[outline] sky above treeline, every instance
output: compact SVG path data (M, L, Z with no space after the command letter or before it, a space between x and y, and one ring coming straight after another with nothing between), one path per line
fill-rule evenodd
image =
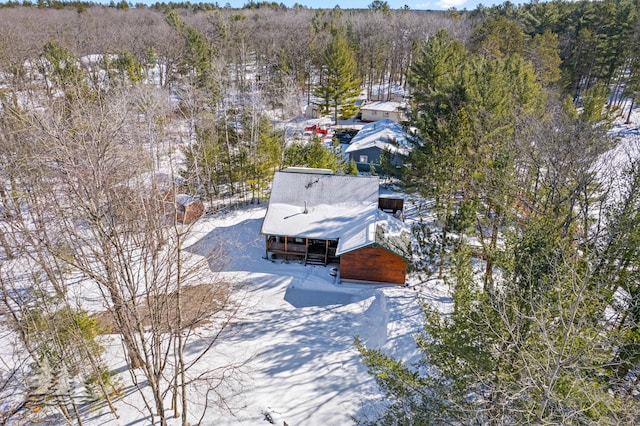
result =
M401 9L407 6L413 10L447 10L453 8L460 10L466 9L471 10L475 9L479 3L488 6L502 3L503 1L458 0L386 0L391 9ZM330 9L338 5L343 9L366 9L371 4L373 0L266 0L284 4L290 8L297 3L304 6L315 9ZM248 0L217 0L217 3L222 7L229 5L234 8L241 8L250 1ZM168 2L171 0L146 0L142 3L151 4L163 1ZM193 3L206 2L216 2L209 0L189 0ZM134 5L140 1L132 0L127 0ZM515 5L519 2L512 1ZM108 0L103 0L101 2L108 2ZM259 2L263 0L253 0Z
M460 10L465 9L471 10L476 8L477 5L481 3L486 6L499 2L483 2L479 0L387 0L387 2L392 9L402 9L405 5L414 10L446 10L453 7ZM337 5L344 9L366 9L373 0L298 0L297 3L312 8L332 8ZM234 7L244 5L248 1L240 0L229 0L229 4ZM283 1L274 0L279 3L283 3L288 6L292 6L296 1L287 0Z
M479 0L387 0L387 2L392 9L402 9L405 5L414 10L446 10L452 7L461 10L465 8L469 10L475 9L477 5L481 3L486 6L499 2L483 2ZM278 3L283 3L290 7L297 3L314 9L318 8L328 9L338 5L343 9L366 9L371 4L373 0L296 0L274 0ZM222 7L228 2L233 7L241 7L249 1L247 0L217 0Z

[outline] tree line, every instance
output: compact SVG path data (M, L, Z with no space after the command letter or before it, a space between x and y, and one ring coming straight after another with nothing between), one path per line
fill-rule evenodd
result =
M637 165L633 160L623 179L609 181L601 156L617 144L607 133L616 114L630 115L637 89L637 1L533 3L517 7L509 3L470 11L432 12L390 9L377 1L367 10L252 7L231 9L101 7L81 4L37 7L28 4L0 9L0 172L2 177L0 245L2 249L0 307L17 341L12 370L1 377L0 392L25 396L3 413L3 421L22 415L38 417L34 409L53 410L70 422L82 423L85 407L106 406L118 417L112 401L124 392L104 364L96 336L108 329L119 336L135 388L151 420L164 424L171 414L186 424L225 402L221 383L236 379L233 362L217 370L205 369L198 361L206 358L241 303L230 284L212 274L223 267L224 253L184 245L189 233L173 210L179 191L201 196L212 206L238 201L259 202L266 194L274 171L287 165L321 167L347 173L352 168L317 139L305 144L291 143L285 123L312 100L335 118L352 115L356 90L399 84L411 93L410 125L418 129L413 152L398 175L404 188L434 201L435 224L424 220L416 229L415 273L446 280L452 290L454 309L447 317L425 304L425 327L415 340L425 357L419 366L406 366L358 343L365 362L388 395L389 406L375 424L621 422L637 420L638 308L637 261ZM79 281L88 282L105 309L101 323L79 303ZM213 314L215 331L198 353L185 354L185 349ZM201 303L188 312L183 299L193 291ZM208 395L203 406L194 407L189 398L192 392ZM205 257L205 264L195 262L193 254Z
M577 58L581 39L563 46L562 34L555 34L542 24L533 36L526 34L520 17L538 6L546 11L562 8L594 11L613 1L572 5L557 2L512 8L509 4L474 12L487 17L464 44L441 31L420 46L408 75L413 94L410 123L419 129L399 179L406 189L433 200L434 223L424 220L416 230L417 242L414 267L426 280L437 278L451 288L452 308L445 313L423 302L424 326L414 338L422 359L409 366L355 339L363 360L385 394L385 406L372 418L356 419L358 424L495 424L636 423L640 417L637 370L640 350L638 304L638 206L636 188L638 178L637 139L624 142L625 152L610 131L623 97L625 108L634 108L628 96L633 86L625 79L634 73L619 55L636 47L616 44L617 55L607 56L607 43L621 39L619 33L590 46L590 59ZM613 161L606 155L617 147L620 157ZM615 3L625 9L630 3ZM580 22L597 19L590 15Z

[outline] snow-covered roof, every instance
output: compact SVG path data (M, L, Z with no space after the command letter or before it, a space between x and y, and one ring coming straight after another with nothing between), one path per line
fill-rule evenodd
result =
M403 102L389 101L378 101L376 102L372 102L361 106L361 110L372 110L379 111L394 112L406 106Z
M336 256L375 244L401 256L407 257L410 241L410 228L401 221L378 209L379 181L378 177L365 177L342 175L331 175L278 172L274 177L270 201L262 227L261 234L307 238L330 239L338 239Z
M375 177L365 177L341 175L332 175L277 172L274 177L269 205L261 230L262 234L325 239L338 239L350 228L363 221L377 210L378 202L379 179Z
M175 197L175 203L178 205L183 206L185 207L194 203L200 202L198 199L191 196L187 194L176 194Z
M362 128L354 137L345 152L348 153L374 147L382 149L386 149L392 152L399 152L406 155L409 149L409 142L407 138L407 134L401 125L389 119L385 119L369 123Z
M410 227L400 220L389 214L383 211L377 209L369 214L366 219L352 227L340 238L336 251L337 256L365 247L373 245L378 245L383 247L390 251L403 257L408 259L410 253L411 233Z

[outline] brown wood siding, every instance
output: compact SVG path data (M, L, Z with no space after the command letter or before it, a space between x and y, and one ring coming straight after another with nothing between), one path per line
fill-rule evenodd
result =
M378 208L382 210L392 210L394 214L395 212L403 210L403 206L404 200L396 198L387 198L379 197L379 203Z
M347 279L401 284L405 284L407 264L404 259L380 247L366 247L340 256L340 275L342 279Z
M199 201L190 204L185 207L184 214L182 221L184 225L190 224L194 222L198 219L203 216L205 209L203 203Z

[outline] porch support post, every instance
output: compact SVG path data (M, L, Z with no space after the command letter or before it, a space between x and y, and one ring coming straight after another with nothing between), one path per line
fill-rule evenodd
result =
M325 267L328 263L328 254L329 244L329 240L325 240L325 262L324 260Z
M306 266L308 255L309 243L309 239L307 238L305 238L305 258L304 263Z

